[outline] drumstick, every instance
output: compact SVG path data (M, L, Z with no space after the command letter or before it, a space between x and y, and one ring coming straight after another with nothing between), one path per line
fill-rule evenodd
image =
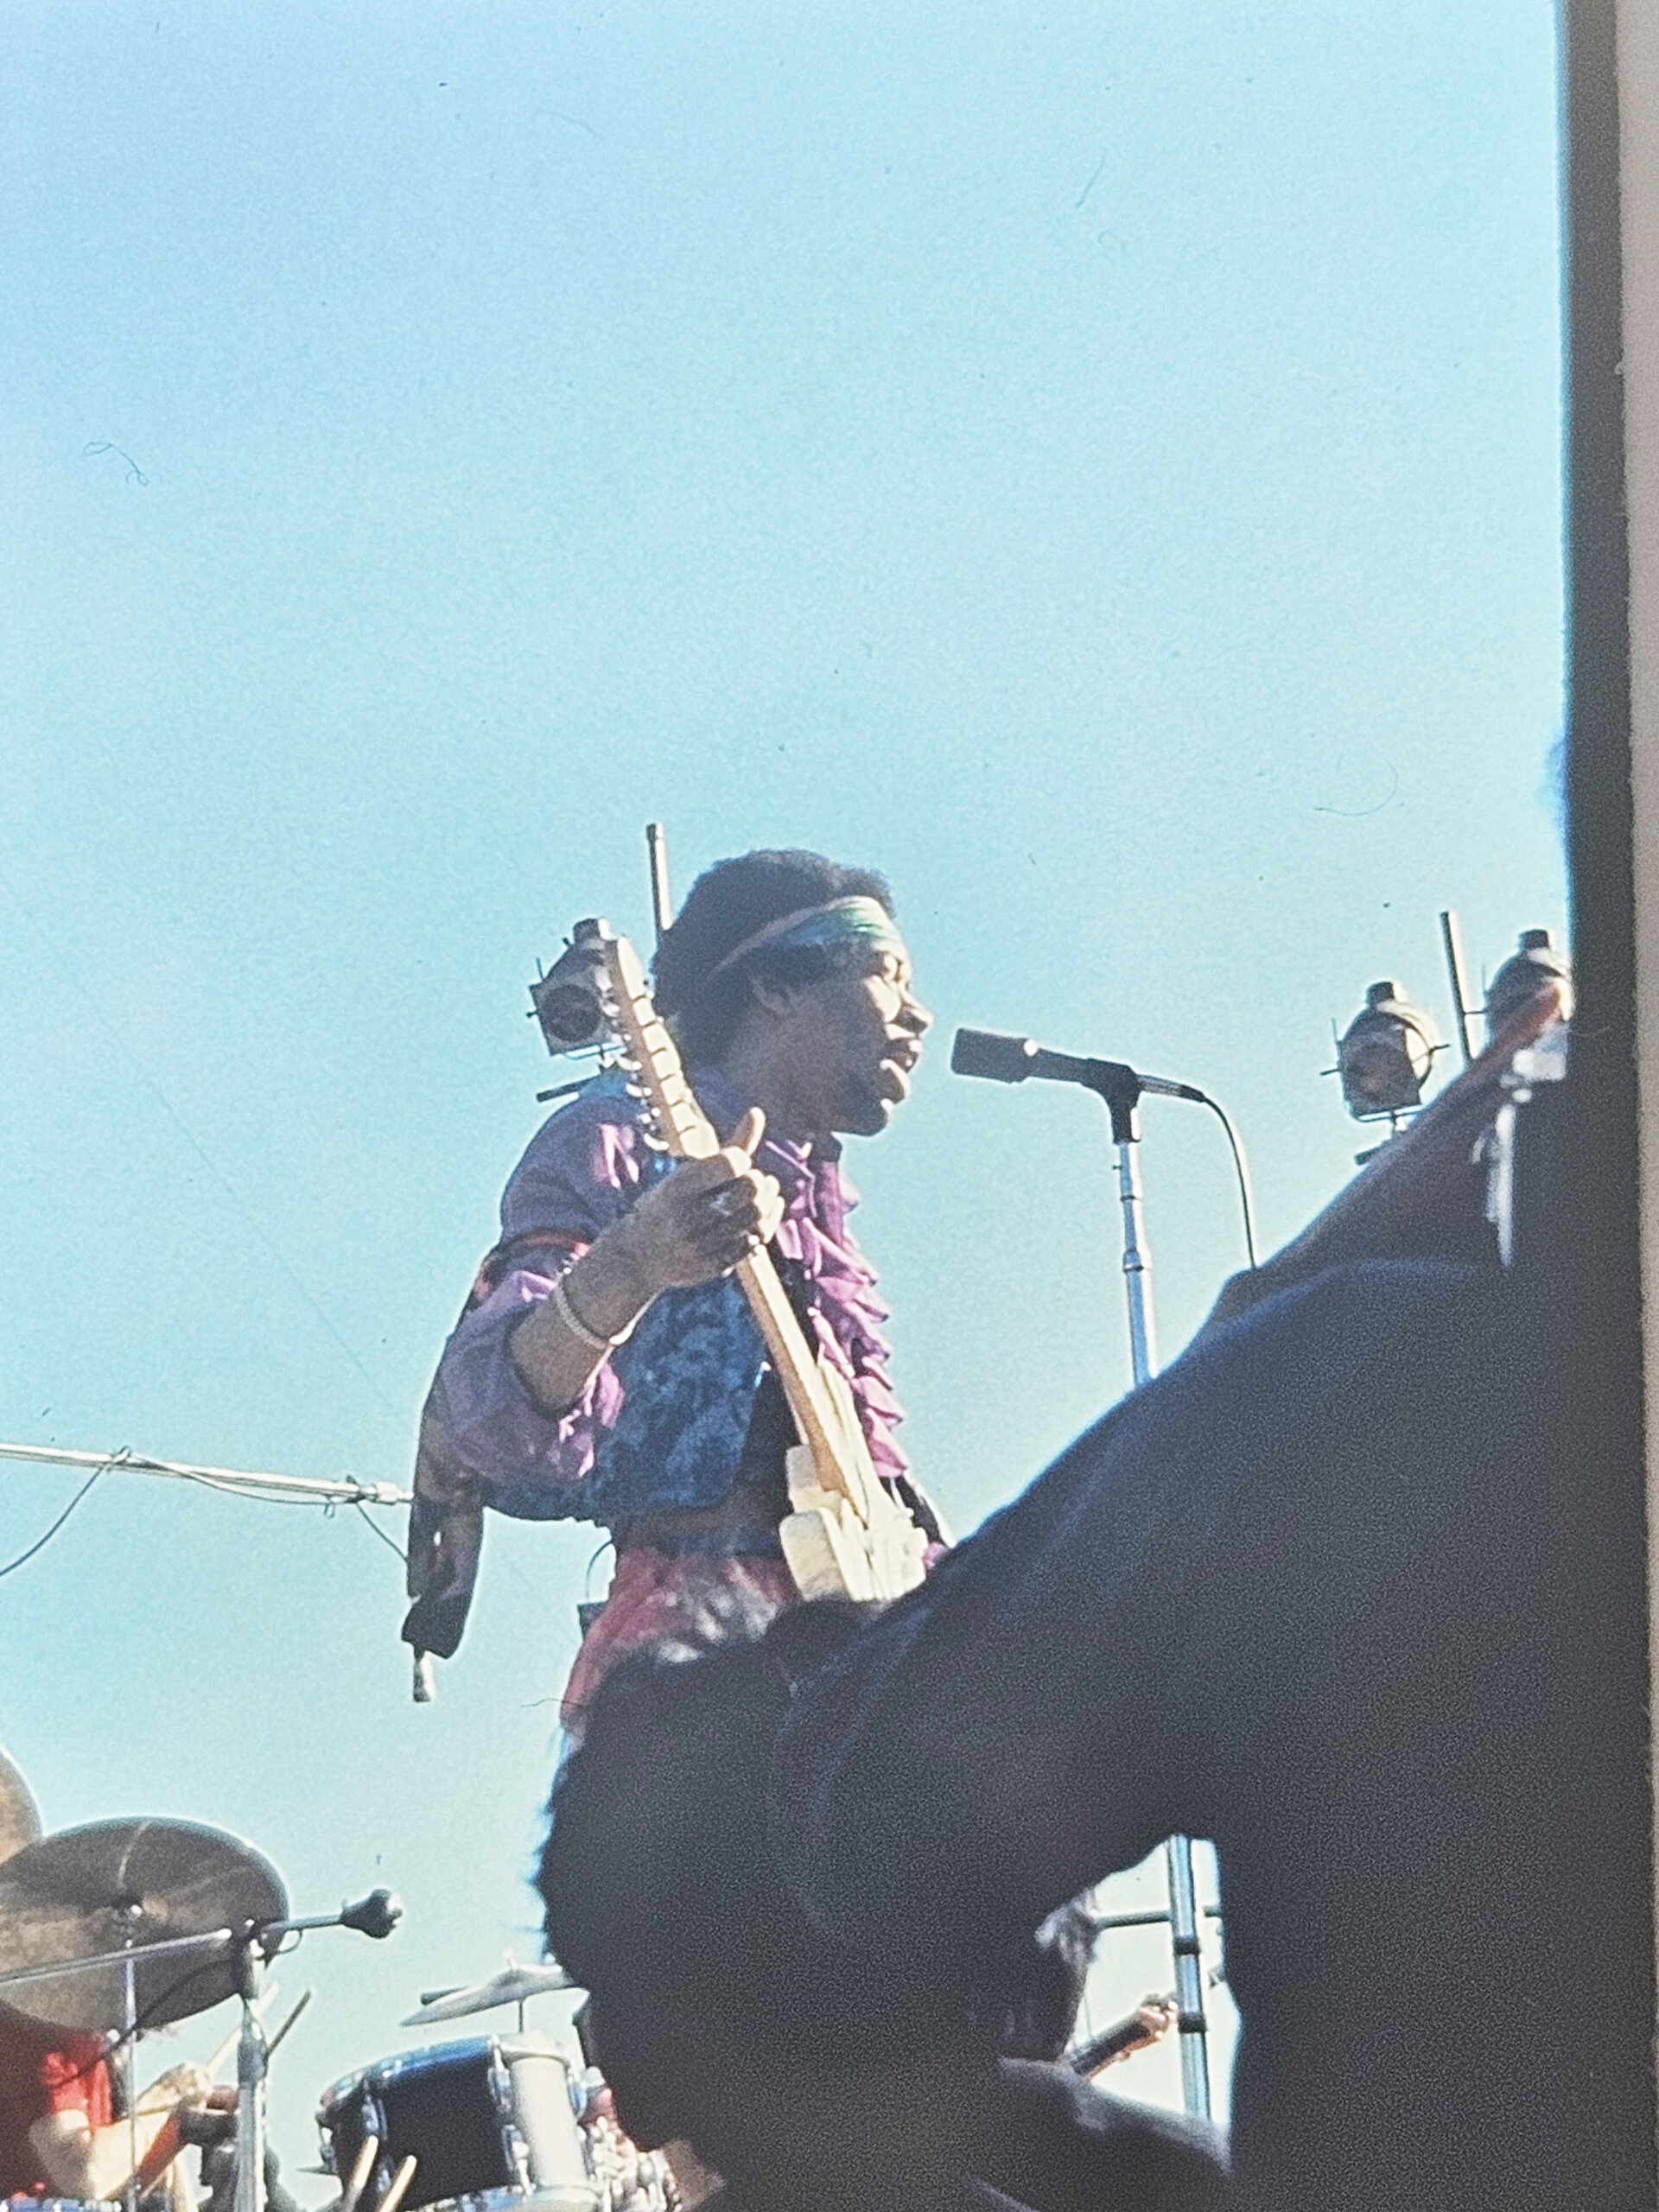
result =
M413 2179L418 2161L414 2154L404 2157L384 2197L376 2209L376 2212L396 2212Z
M316 1993L314 1988L307 1988L302 1996L268 2044L265 2055L267 2064Z
M177 2116L175 2113L169 2114L130 2179L136 2183L140 2195L147 2193L184 2148Z
M340 2203L339 2212L353 2212L368 2179L380 2147L379 2138L370 2133L364 2139Z

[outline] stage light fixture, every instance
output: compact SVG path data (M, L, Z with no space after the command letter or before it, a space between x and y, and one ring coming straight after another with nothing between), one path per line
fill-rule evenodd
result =
M530 985L531 1016L537 1020L550 1054L556 1057L596 1048L604 1044L609 1033L601 1005L602 932L605 925L594 918L576 922L566 948L551 968Z
M1572 970L1568 957L1556 947L1551 930L1535 927L1521 932L1517 951L1502 964L1488 986L1484 1014L1489 1045L1513 1017L1541 989L1554 985L1560 992L1563 1016L1569 1019L1573 1009Z
M1338 1039L1336 1067L1347 1110L1357 1120L1396 1119L1421 1106L1423 1086L1436 1053L1445 1048L1430 1015L1407 1001L1402 984L1387 978L1369 987L1365 1005Z

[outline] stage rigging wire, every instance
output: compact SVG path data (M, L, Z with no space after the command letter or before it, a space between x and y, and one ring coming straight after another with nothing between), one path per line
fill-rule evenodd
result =
M181 1116L132 1046L110 1020L100 1000L88 987L76 964L3 883L8 903L64 971L102 1029L131 1065L139 1079L274 1260L334 1344L356 1370L384 1411L400 1413L319 1299L305 1283L285 1253ZM89 1482L53 1527L27 1552L0 1572L1 1576L24 1564L50 1541L92 1485ZM547 1605L545 1593L539 1592L511 1554L505 1562L509 1573L539 1610ZM185 1477L213 1490L237 1487L237 1494L262 1496L258 1491L217 1482L210 1472L194 1472ZM302 1503L307 1501L273 1491L263 1494L263 1503ZM360 1512L365 1503L390 1503L393 1500L357 1497L337 1500L357 1504ZM402 1550L377 1527L374 1532L404 1560ZM124 1463L130 1456L124 1452L109 1464ZM154 1462L154 1471L176 1471ZM395 1502L409 1503L407 1492Z
M0 1580L11 1574L41 1552L64 1525L95 1485L117 1461L113 1458L96 1469L41 1537L24 1551L0 1568Z
M103 1456L58 1447L0 1442L0 1462L11 1459L61 1467L92 1467L92 1475L39 1539L0 1570L0 1579L24 1565L46 1548L104 1473L118 1470L168 1477L225 1495L263 1503L309 1507L332 1517L340 1506L352 1506L370 1531L407 1568L406 1551L372 1518L368 1507L406 1507L412 1503L412 1492L388 1484L364 1482L347 1476L328 1478L270 1475L165 1460L138 1453L125 1446ZM555 1602L546 1591L538 1590L509 1551L501 1563L543 1618Z
M401 1563L407 1567L408 1562L407 1553L374 1522L361 1500L355 1503L355 1509L365 1525L377 1538L395 1554Z
M140 1453L125 1446L111 1453L96 1453L56 1446L0 1442L0 1459L16 1459L60 1466L130 1471L184 1480L232 1495L251 1497L258 1502L294 1503L327 1507L346 1504L409 1505L411 1493L391 1484L364 1481L349 1475L329 1478L300 1477L169 1460Z
M231 1497L247 1497L257 1503L309 1507L331 1516L340 1504L352 1504L372 1532L404 1560L404 1551L372 1522L366 1510L367 1505L399 1506L410 1503L410 1493L386 1484L363 1484L348 1476L334 1479L264 1475L152 1459L124 1447L94 1460L94 1455L49 1446L0 1444L0 1459L20 1459L63 1466L93 1466L91 1476L41 1536L22 1553L0 1568L0 1580L29 1562L47 1547L104 1474L120 1469L169 1477Z

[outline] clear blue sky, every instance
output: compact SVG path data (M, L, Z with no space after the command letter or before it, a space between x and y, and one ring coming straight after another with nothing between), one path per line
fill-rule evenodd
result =
M677 881L730 851L797 842L888 870L942 1036L901 1122L854 1157L865 1241L885 1273L912 1456L960 1527L972 1526L1128 1382L1105 1117L1081 1094L963 1084L944 1065L957 1022L1017 1028L1205 1085L1243 1126L1268 1243L1294 1233L1344 1179L1359 1138L1319 1070L1371 979L1398 976L1450 1026L1435 912L1452 903L1489 970L1526 925L1565 918L1549 757L1561 709L1554 16L1545 0L1178 5L709 4L683 0L16 4L3 26L4 539L0 1438L405 1481L417 1404L552 1068L524 1014L525 982L582 913L647 931L641 824L665 821ZM310 1910L385 1878L410 1906L391 1944L319 1936L284 1982L322 1992L281 2063L276 2136L293 2164L325 2081L411 2039L394 2024L423 1984L471 1979L537 1942L524 1888L593 1531L493 1528L476 1620L430 1711L408 1702L397 1563L360 1524L111 1475L42 1556L0 1586L4 1741L57 1826L136 1811L205 1819L253 1837ZM1143 1152L1160 1336L1172 1355L1242 1254L1225 1149L1210 1117L1154 1102ZM0 1560L23 1548L71 1493L64 1477L0 1466Z

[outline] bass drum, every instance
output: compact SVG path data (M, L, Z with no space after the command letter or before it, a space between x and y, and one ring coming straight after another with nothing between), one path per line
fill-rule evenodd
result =
M365 2140L374 2137L378 2147L356 2212L374 2212L404 2160L412 2155L417 2162L403 2203L404 2209L452 2205L479 2212L601 2212L603 2193L594 2177L575 2113L569 2064L551 2042L537 2034L443 2044L386 2058L338 2082L322 2095L318 2113L325 2161L345 2190Z

